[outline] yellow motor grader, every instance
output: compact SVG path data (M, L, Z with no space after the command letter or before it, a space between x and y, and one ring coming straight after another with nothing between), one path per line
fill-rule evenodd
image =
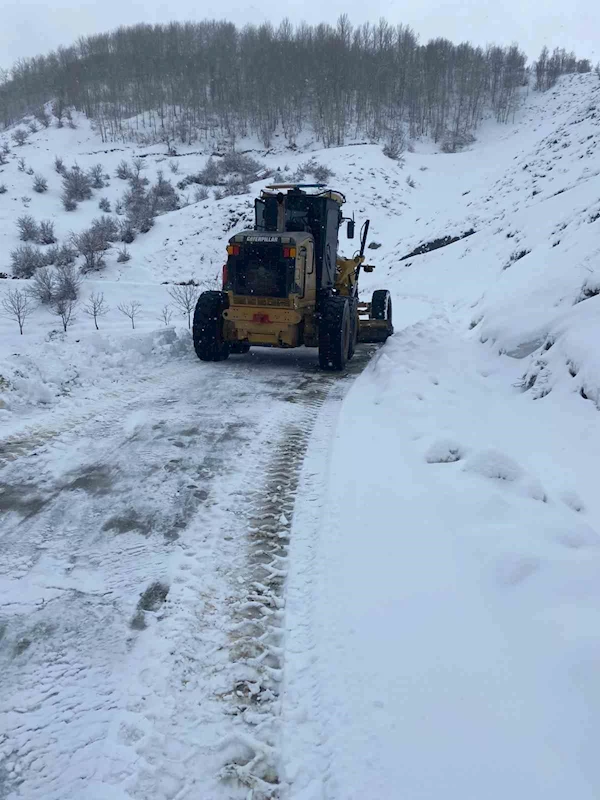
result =
M227 262L223 269L223 291L206 291L198 298L193 323L193 340L196 353L202 361L222 361L232 353L247 353L251 346L290 348L301 346L318 347L320 367L327 370L342 370L354 353L357 342L383 342L393 333L391 296L387 290L375 290L369 303L358 302L358 282L361 268L370 273L375 268L365 264L364 252L370 220L363 224L359 251L349 260L338 255L338 231L343 222L347 221L347 237L354 238L355 220L343 217L341 208L345 200L344 194L320 184L280 184L267 187L255 202L255 226L234 235L227 245Z

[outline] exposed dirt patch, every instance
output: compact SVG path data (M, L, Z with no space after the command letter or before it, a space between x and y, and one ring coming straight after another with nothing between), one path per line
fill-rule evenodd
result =
M155 581L147 587L141 595L138 604L138 609L144 611L155 611L159 609L166 600L169 590L169 586L159 581Z
M119 534L122 534L134 531L146 536L150 534L153 528L153 521L143 516L134 509L130 509L122 514L113 516L106 521L102 527L102 531L113 531Z
M0 483L0 513L15 512L26 518L36 515L44 506L48 500L35 492L32 487L26 484L12 484Z
M81 470L78 475L62 488L69 490L76 490L80 489L91 495L105 495L111 492L115 482L116 477L115 473L105 466L99 465L92 465Z

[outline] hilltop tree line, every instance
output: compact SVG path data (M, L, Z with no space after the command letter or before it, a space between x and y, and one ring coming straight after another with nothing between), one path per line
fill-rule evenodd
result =
M516 46L483 48L439 38L422 45L410 27L390 25L385 21L353 28L345 14L334 27L328 24L292 26L287 20L276 28L268 24L239 29L232 23L211 21L163 25L139 25L81 39L74 46L34 58L22 60L0 78L0 123L7 127L37 109L38 120L47 125L49 118L41 106L53 98L53 111L59 122L71 106L94 119L104 140L164 141L170 148L202 138L225 137L234 142L237 137L256 133L267 147L275 131L281 129L292 146L300 131L310 127L325 146L339 145L352 136L397 142L405 136L429 135L453 149L470 136L484 115L491 112L501 123L511 119L521 88L527 81L526 55ZM588 72L591 64L557 49L551 56L546 49L534 67L537 89L548 89L564 72Z

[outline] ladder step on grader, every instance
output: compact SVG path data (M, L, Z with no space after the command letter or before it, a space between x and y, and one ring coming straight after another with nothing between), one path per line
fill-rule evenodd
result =
M223 291L208 291L201 294L194 313L193 340L196 353L202 361L221 361L233 353L247 353L251 346L290 348L302 346L318 348L320 367L326 370L342 370L354 354L357 342L383 342L393 333L391 296L387 290L375 290L369 303L359 301L358 286L361 269L370 273L375 267L365 264L364 252L369 226L367 219L362 227L360 248L354 257L347 259L338 254L338 231L343 222L347 221L347 236L354 239L355 220L343 217L341 208L345 200L344 194L320 184L280 184L267 187L255 201L255 226L231 236L227 248L227 263L223 266Z

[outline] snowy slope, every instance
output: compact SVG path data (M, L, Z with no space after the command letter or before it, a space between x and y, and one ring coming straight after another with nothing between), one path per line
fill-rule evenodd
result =
M5 558L0 585L0 657L5 678L0 695L0 797L16 798L294 798L298 800L370 798L598 798L600 789L594 746L600 726L596 684L600 506L597 492L600 302L600 219L599 82L594 75L567 76L547 95L527 95L513 126L486 125L471 150L449 156L420 141L399 165L373 144L294 153L243 142L270 169L292 172L311 155L331 168L358 221L371 218L369 258L378 268L363 280L363 295L386 285L394 294L396 335L380 350L365 348L346 378L319 377L312 352L254 354L219 365L199 364L192 353L186 321L179 316L166 328L157 320L171 281L193 278L206 286L218 281L227 237L246 222L262 180L246 196L198 202L158 218L154 229L131 244L132 261L121 265L109 254L107 270L84 280L83 292L103 290L111 308L98 333L82 313L65 336L47 310L37 309L21 338L14 322L0 317L0 535ZM180 153L175 177L161 148L107 150L83 118L76 129L40 131L13 152L49 179L49 193L37 196L13 156L0 173L0 272L7 272L21 213L54 220L61 239L99 216L98 197L119 198L126 185L115 178L71 215L61 211L53 155L86 167L101 162L111 176L120 159L144 154L150 180L161 167L174 182L204 166L209 153ZM133 298L143 303L135 332L115 306ZM474 232L466 238L422 255L404 257L427 242ZM158 581L169 587L167 598L145 594ZM0 279L0 292L25 282Z
M287 617L289 643L283 754L293 798L507 798L598 798L600 774L594 748L600 727L596 666L599 654L600 504L596 493L600 436L598 414L600 306L595 296L577 304L583 285L593 286L598 274L600 169L598 150L598 82L567 80L549 97L537 99L513 132L488 132L490 139L471 152L449 157L423 156L415 198L397 221L381 231L389 280L407 312L406 322L355 383L345 403L327 456L318 445L309 452L293 531ZM397 257L438 236L459 234L472 227L475 235L444 248L400 262ZM330 476L325 488L314 477L317 465ZM508 266L517 248L531 252Z

